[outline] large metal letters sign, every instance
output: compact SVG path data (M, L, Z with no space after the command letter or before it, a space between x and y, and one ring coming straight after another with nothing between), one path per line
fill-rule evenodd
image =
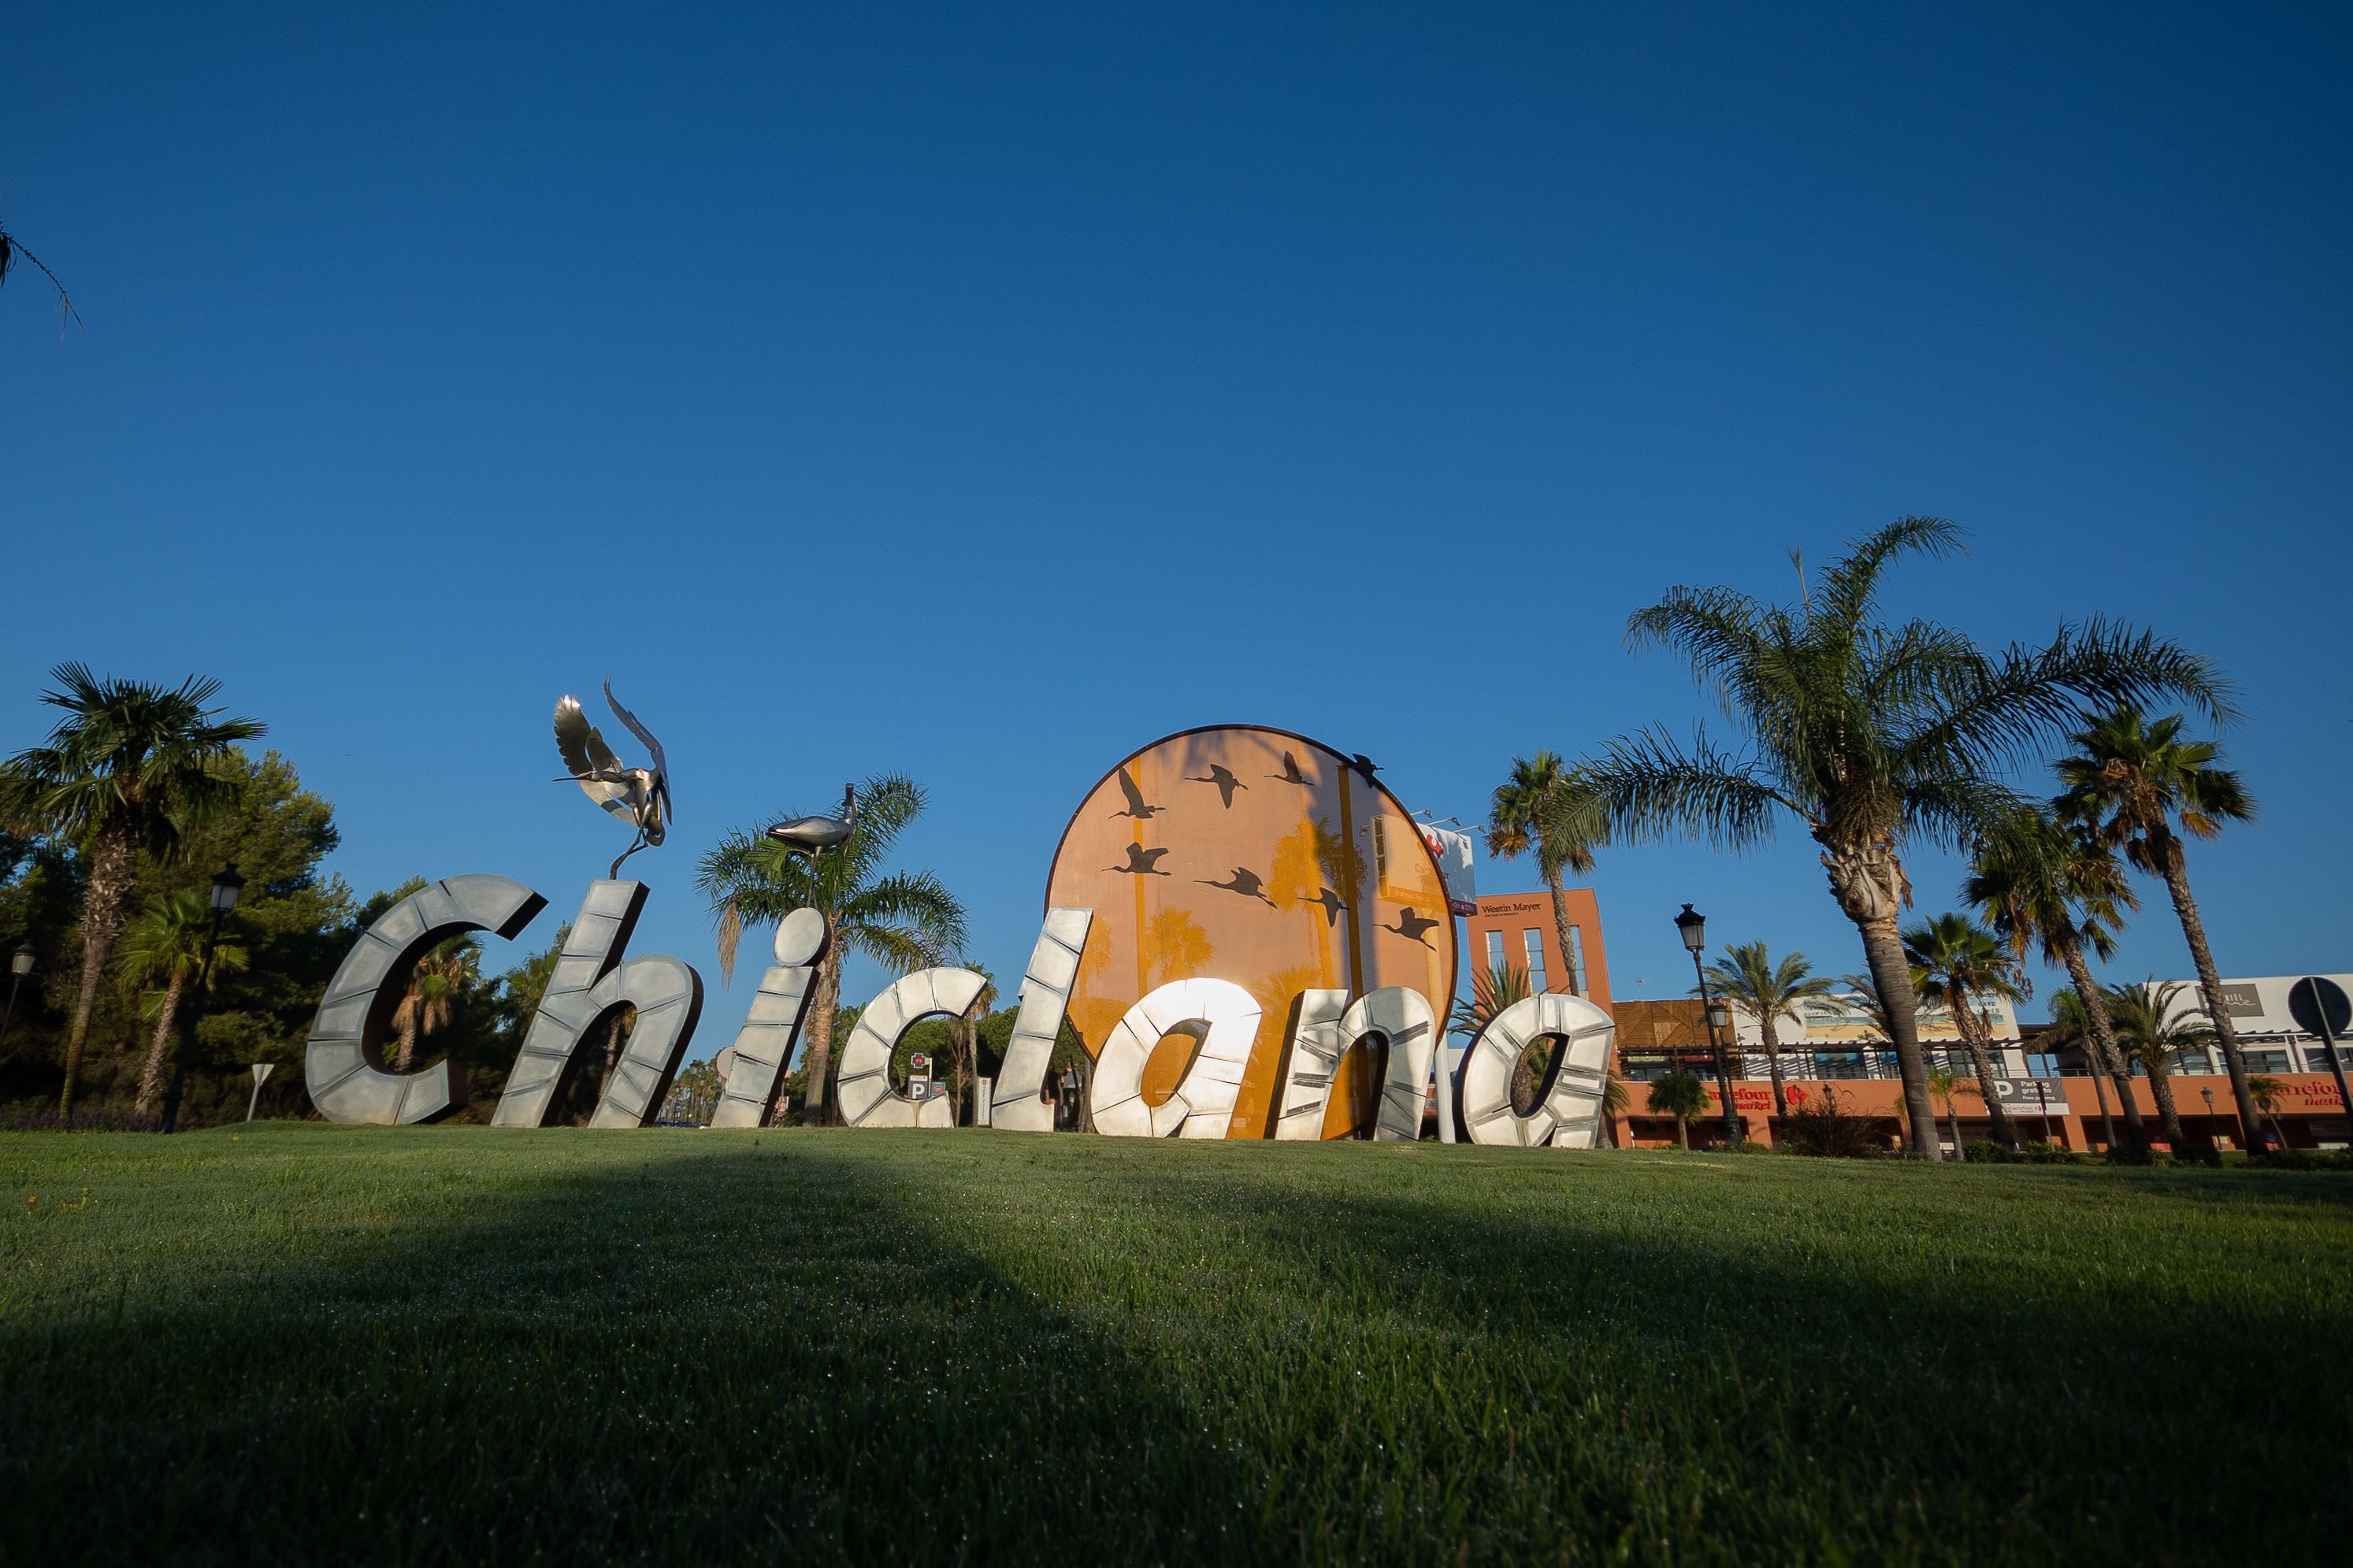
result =
M1441 1038L1457 967L1448 884L1424 831L1376 778L1377 764L1286 731L1235 725L1176 734L1126 757L1081 802L1056 853L1045 912L983 1123L1009 1131L1051 1131L1056 1119L1046 1084L1058 1040L1073 1032L1089 1057L1084 1113L1103 1135L1199 1139L1419 1139L1433 1076L1444 1139L1511 1146L1592 1147L1599 1124L1613 1025L1583 998L1548 994L1514 1003L1485 1026L1451 1076ZM691 1044L703 1002L701 976L680 958L626 954L648 889L615 875L589 885L491 1118L498 1127L548 1126L588 1059L611 1050L627 1013L637 1020L610 1065L590 1126L642 1127L654 1121ZM329 1121L388 1125L438 1121L465 1103L463 1073L448 1060L406 1075L389 1070L382 1048L417 961L437 944L478 931L513 940L547 903L509 878L469 875L434 883L402 900L363 933L322 998L305 1058L311 1101ZM838 1102L849 1127L949 1128L955 1115L948 1100L892 1084L891 1062L905 1029L923 1017L966 1016L985 986L973 970L934 967L899 978L866 1005L839 1054ZM831 940L824 916L802 908L779 922L768 967L729 1051L713 1128L768 1126ZM653 769L623 769L568 697L555 717L568 777L637 829L636 847L660 844L670 791L659 744L616 701L613 707L654 755ZM1514 1107L1510 1081L1525 1054L1543 1039L1558 1043L1535 1106ZM854 795L831 837L804 832L819 852L855 830Z

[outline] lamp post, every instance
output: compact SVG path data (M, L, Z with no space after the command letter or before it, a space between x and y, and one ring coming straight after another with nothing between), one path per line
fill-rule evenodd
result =
M175 1130L199 1015L223 916L235 907L245 880L232 862L212 879L209 901L210 920L195 986L184 1019L174 1075L165 1103L162 1131L169 1134Z
M2205 1103L2209 1124L2208 1130L2210 1145L2219 1147L2219 1139L2215 1124L2214 1092L2211 1087L2201 1088L2200 1092Z
M37 956L36 951L28 940L20 943L12 952L10 963L12 981L5 1013L0 1013L0 1049L4 1049L8 1032L13 1021L13 1010L24 978L33 971Z
M1708 1029L1709 1041L1714 1056L1728 1148L1737 1150L1742 1144L1740 1121L1735 1107L1726 1056L1719 1035L1719 1013L1725 1025L1729 1025L1729 1008L1716 1002L1710 993L1700 957L1704 946L1704 916L1696 912L1689 902L1673 920L1682 940L1692 956Z

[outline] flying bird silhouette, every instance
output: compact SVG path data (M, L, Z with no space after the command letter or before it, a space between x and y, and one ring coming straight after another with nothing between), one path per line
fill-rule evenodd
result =
M1326 914L1327 929L1334 927L1340 913L1354 913L1336 892L1328 889L1321 889L1314 898L1298 900L1303 904L1313 904L1321 907Z
M1382 769L1362 752L1353 754L1349 763L1365 777L1367 783L1375 783L1375 774Z
M1248 789L1225 765L1212 763L1207 776L1186 775L1187 782L1198 782L1213 784L1219 789L1224 806L1230 809L1235 789Z
M617 879L621 864L639 848L661 845L673 813L663 748L650 731L613 696L608 679L602 685L606 700L617 717L646 746L651 759L651 767L625 767L585 714L577 700L568 694L558 700L554 715L554 736L567 773L600 808L631 822L636 833L631 843L615 861L608 875Z
M1198 883L1229 891L1267 903L1272 909L1274 901L1264 893L1262 881L1259 875L1245 868L1238 867L1233 869L1231 881L1212 881L1205 879L1194 879Z
M1109 814L1112 817L1129 816L1141 820L1148 819L1166 807L1146 804L1140 789L1126 768L1123 766L1116 771L1117 781L1127 804L1126 809Z
M1169 876L1173 874L1156 868L1157 861L1170 851L1166 847L1146 848L1138 843L1125 846L1128 863L1124 866L1104 868L1108 871L1127 874Z
M1271 774L1266 777L1294 784L1310 785L1314 782L1303 775L1294 753L1289 751L1282 752L1284 772L1279 774Z
M1404 906L1400 909L1398 924L1379 928L1430 946L1426 932L1439 926L1442 922L1435 918L1419 917L1412 906Z
M778 823L766 829L765 837L814 858L846 842L855 830L858 814L854 784L846 784L840 817L829 817L819 815L807 816Z

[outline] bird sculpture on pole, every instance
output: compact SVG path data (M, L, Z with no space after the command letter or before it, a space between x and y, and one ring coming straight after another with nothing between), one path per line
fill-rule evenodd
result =
M766 829L766 837L803 852L814 859L827 850L836 848L848 840L855 830L858 814L854 784L846 784L840 816L807 816L778 823Z
M608 679L602 684L605 697L613 712L650 753L650 767L624 766L571 694L562 697L554 707L554 722L556 742L567 773L599 807L631 823L636 833L630 845L614 862L608 876L617 879L623 861L642 847L660 846L673 815L664 749L652 733L613 696Z

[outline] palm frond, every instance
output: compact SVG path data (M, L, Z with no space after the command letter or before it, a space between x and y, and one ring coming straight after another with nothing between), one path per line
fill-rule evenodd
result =
M1699 838L1721 848L1746 849L1770 841L1778 807L1804 818L1806 812L1761 777L1755 765L1713 746L1703 731L1696 731L1687 751L1658 731L1651 730L1613 740L1600 758L1587 760L1578 770L1612 835L1630 842L1654 842L1679 836Z

